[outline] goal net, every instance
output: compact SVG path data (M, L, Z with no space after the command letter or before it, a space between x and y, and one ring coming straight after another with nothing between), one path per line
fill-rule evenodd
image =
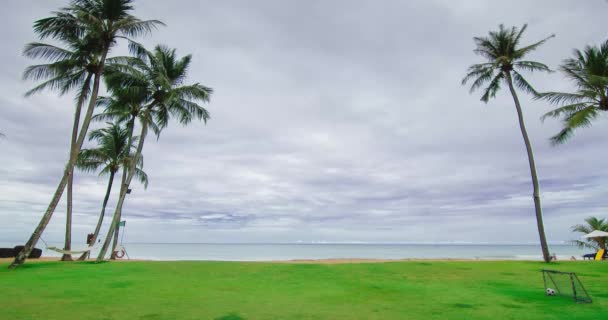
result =
M578 303L591 303L592 299L588 294L581 282L575 273L571 272L564 272L552 270L542 270L544 285L547 295L554 295L572 298Z

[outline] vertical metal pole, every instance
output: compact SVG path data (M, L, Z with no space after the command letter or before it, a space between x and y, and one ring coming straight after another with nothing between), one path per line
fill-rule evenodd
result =
M571 284L573 293L573 295L575 302L578 302L576 289L572 273L568 274L570 275Z
M584 293L587 300L588 299L589 304L590 303L592 303L592 300L588 293L576 274L574 274L574 276L580 285L580 286Z
M549 278L555 287L556 292L561 295L561 291L559 287L553 278L551 274L552 273L554 273L552 272L550 273L548 273Z

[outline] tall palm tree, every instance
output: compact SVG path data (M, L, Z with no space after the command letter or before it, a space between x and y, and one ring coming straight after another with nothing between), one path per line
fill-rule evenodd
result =
M20 253L16 257L9 268L15 268L19 265L23 264L48 224L61 197L72 172L80 150L85 139L97 100L102 76L108 54L119 38L129 38L147 34L163 23L157 20L142 21L129 13L133 10L133 0L72 0L68 6L57 11L50 17L38 20L34 25L34 29L41 39L51 39L61 42L71 41L76 38L84 40L95 59L95 63L87 66L87 71L93 74L93 82L89 97L89 101L76 142L61 179L49 205L38 225Z
M92 131L89 135L89 140L97 140L97 147L90 149L84 149L80 151L79 158L76 165L78 169L88 172L95 172L101 168L99 175L109 175L108 185L102 206L100 215L91 240L91 244L95 243L101 228L114 179L115 174L121 169L126 170L130 160L133 155L130 151L134 147L129 148L127 143L129 136L129 129L117 123L108 123L108 127ZM146 173L141 168L144 161L139 161L136 168L135 175L144 186L146 188L148 184L148 178ZM79 260L85 260L88 256L89 252L82 254Z
M525 126L521 105L514 86L527 93L537 95L537 91L529 84L519 71L542 71L547 72L551 70L545 65L535 61L523 60L526 56L548 40L553 35L533 44L525 46L520 46L520 40L528 25L524 25L520 30L516 27L506 28L501 24L498 31L490 31L487 37L474 37L475 47L474 52L484 58L487 62L470 66L467 74L462 81L463 85L472 80L470 93L487 84L480 100L486 103L495 96L503 83L508 86L517 111L519 124L526 148L531 173L533 188L533 194L537 224L543 256L546 262L550 262L550 256L544 230L539 192L539 186L532 148Z
M149 127L158 137L161 130L157 125L154 119L155 109L151 108L151 104L144 105L149 99L149 93L146 86L145 78L137 78L133 77L128 79L126 77L138 71L120 62L128 62L134 60L122 58L111 59L106 71L106 84L111 93L110 97L103 97L99 99L99 105L104 107L104 112L94 116L94 120L100 121L107 120L113 120L118 123L127 123L126 127L128 132L128 144L132 144L135 138L133 135L137 119L142 127L142 131L146 133ZM128 162L123 170L121 181L121 192L128 176L129 164ZM114 249L117 243L118 233L118 228L114 232L114 243L112 249L112 258L115 258ZM130 159L137 159L138 162L142 162L142 158L134 155ZM142 149L143 145L138 144L138 150ZM117 220L120 221L120 212ZM108 231L108 235L112 234Z
M77 99L73 123L72 134L68 159L70 159L76 150L77 138L82 106L90 93L91 80L94 75L92 71L97 64L97 58L87 38L80 38L75 34L66 34L63 42L67 48L63 48L53 45L37 42L27 44L24 50L24 56L34 59L41 58L51 61L51 63L29 66L24 73L24 79L45 80L25 94L28 96L48 88L59 90L62 95L78 87ZM71 247L72 196L73 169L68 172L67 191L67 197L66 228L64 250L69 251ZM71 255L65 253L60 260L67 261L72 260Z
M110 88L129 88L136 96L146 98L141 101L137 116L141 124L140 137L134 159L140 158L149 127L159 136L161 130L167 126L171 117L175 117L183 125L187 125L194 119L201 119L206 122L209 118L209 113L197 102L208 102L213 89L197 83L190 85L184 85L191 59L191 54L181 58L177 57L175 50L159 45L150 52L139 46L133 49L137 56L126 63L112 70L108 76L111 83ZM97 261L103 260L113 237L114 243L111 254L112 259L115 255L114 251L117 241L117 226L120 221L125 197L134 173L135 162L131 161L129 170L123 172L123 176L119 199L107 236L98 256Z
M549 117L556 118L563 117L563 129L557 134L551 138L553 144L560 144L568 140L578 128L591 126L592 122L604 111L608 111L608 40L598 47L588 46L582 51L574 49L574 57L565 60L560 67L561 72L576 86L576 91L572 93L550 92L541 94L539 97L561 107L543 115L543 120Z
M572 229L573 232L578 232L584 234L590 233L595 230L603 231L608 232L608 219L601 219L594 217L589 217L585 219L585 224L581 224L573 226ZM581 248L600 249L607 249L608 239L604 238L593 238L586 241L575 240L571 241L571 243Z

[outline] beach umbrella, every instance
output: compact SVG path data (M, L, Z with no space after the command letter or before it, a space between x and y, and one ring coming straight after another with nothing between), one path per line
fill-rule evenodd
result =
M582 236L582 238L588 238L586 239L595 238L599 238L608 237L608 232L597 230L595 230L590 233Z

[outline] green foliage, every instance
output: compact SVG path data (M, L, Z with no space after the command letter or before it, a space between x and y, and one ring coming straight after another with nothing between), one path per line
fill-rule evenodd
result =
M134 156L135 161L131 160L121 185L121 193L107 237L97 257L97 261L103 260L107 251L115 224L120 220L122 207L126 195L125 190L129 185L133 176L136 161L140 161L146 136L150 127L159 138L161 130L167 126L170 117L174 117L185 126L194 119L201 119L206 122L209 117L207 110L200 106L197 102L208 102L212 89L196 83L192 85L183 85L191 59L189 55L180 59L175 55L175 50L159 45L151 52L140 45L131 41L130 48L136 56L118 58L111 61L104 74L106 83L111 96L100 100L101 105L105 105L105 111L96 118L103 119L114 119L119 122L127 122L130 137L132 137L136 119L141 123L140 139Z
M208 111L198 104L201 102L208 102L213 90L198 83L184 85L191 59L191 54L178 59L175 50L158 44L153 51L149 51L135 42L131 42L131 50L135 57L121 57L111 60L105 71L106 85L111 93L110 97L100 99L100 105L106 109L102 114L96 116L98 120L113 119L122 122L130 120L134 116L153 130L158 136L161 130L167 126L171 117L176 118L182 125L187 125L194 119L206 121L210 118Z
M557 134L551 138L553 144L560 144L572 137L576 129L591 126L593 121L598 117L601 111L608 111L608 40L598 47L588 45L583 51L575 50L572 58L566 59L560 67L560 71L575 85L576 91L572 93L556 92L543 93L538 97L560 107L545 114L542 119L550 118L561 118L563 123L563 129Z
M116 42L117 37L134 37L147 34L163 23L156 20L143 21L129 14L132 9L132 0L73 0L70 5L55 12L52 16L37 20L34 24L34 30L41 40L50 39L58 41L63 47L40 42L33 42L26 45L23 53L27 58L47 60L51 63L29 66L24 73L24 78L43 82L29 91L26 95L30 95L45 89L56 90L64 94L75 88L81 89L78 95L82 101L87 98L90 88L90 78L86 81L88 75L101 71L102 58Z
M596 217L589 217L585 219L585 224L579 224L572 227L572 231L579 233L582 235L588 234L595 230L603 231L608 232L608 220L604 218L605 219L600 219ZM606 248L608 244L608 239L605 238L602 240L596 238L594 239L587 239L586 241L576 240L572 240L571 243L581 248L587 248L596 250L601 247Z
M506 28L501 24L498 31L490 31L487 37L474 37L475 47L474 52L488 62L473 65L468 69L468 73L462 81L463 86L473 80L470 90L472 92L487 85L483 90L482 101L487 103L490 99L495 97L496 93L500 90L502 82L507 80L506 77L512 75L514 84L521 90L537 96L537 92L521 74L520 70L532 72L535 71L550 72L551 70L545 65L539 62L523 60L528 54L535 50L549 39L553 37L553 35L528 46L520 47L520 41L524 32L528 28L525 24L520 30L516 27Z
M132 152L137 141L137 137L134 138L130 147L127 147L129 135L129 130L117 123L107 123L108 127L91 131L89 135L89 140L96 140L97 144L97 148L85 149L81 150L76 165L81 170L87 172L94 172L100 169L100 175L105 175L118 172L121 168L126 169L134 155ZM148 184L148 175L142 170L143 164L143 157L139 157L135 174L136 177L146 188Z
M3 317L14 320L29 319L171 319L329 319L333 320L406 319L542 319L546 320L569 319L602 319L608 312L608 272L603 263L586 261L551 263L551 269L576 272L594 301L587 305L576 304L570 299L546 296L540 270L547 266L540 262L479 262L412 262L393 263L325 265L222 262L130 262L95 264L89 263L30 263L15 271L9 271L0 263L0 275L3 297L0 301Z

